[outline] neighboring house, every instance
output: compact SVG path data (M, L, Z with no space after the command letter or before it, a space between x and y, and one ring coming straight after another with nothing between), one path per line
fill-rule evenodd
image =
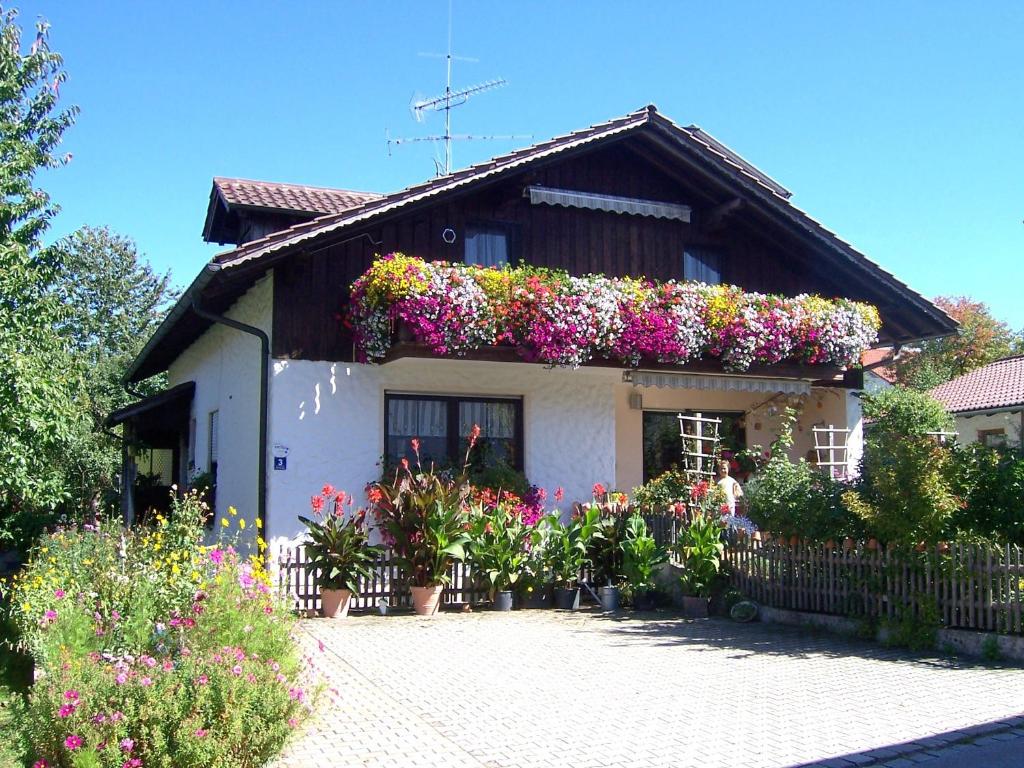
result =
M864 376L863 388L865 392L873 394L889 389L895 385L897 380L895 372L891 366L895 360L893 347L883 347L867 350L862 356L861 360Z
M955 428L961 443L978 442L992 447L1001 445L1020 446L1024 423L1024 356L1016 356L999 360L962 375L933 389L931 394L944 404L955 420Z
M604 365L552 369L497 354L447 360L411 349L394 354L382 366L355 363L351 336L342 322L350 287L379 254L399 251L429 259L499 265L525 263L572 272L730 283L751 291L853 298L877 305L883 321L879 343L895 345L951 333L956 325L947 315L790 203L790 193L696 126L680 127L651 107L386 195L217 178L214 183L203 236L233 245L203 268L129 369L129 383L167 371L169 390L111 415L127 435L125 512L130 520L136 509L136 466L160 457L148 484L186 483L191 473L210 472L215 479L218 516L230 505L265 516L266 536L277 541L297 534L311 495L327 482L361 497L366 482L379 476L381 457L398 458L414 435L453 455L474 422L535 485L564 488L567 500L589 498L594 482L629 491L679 456L659 449L666 435L678 434L677 413L692 412L722 417L725 444L734 448L771 443L785 404L802 407L793 456L812 451L814 425L848 430L837 455L852 472L861 446L860 372L788 363L731 374L713 359L679 367Z

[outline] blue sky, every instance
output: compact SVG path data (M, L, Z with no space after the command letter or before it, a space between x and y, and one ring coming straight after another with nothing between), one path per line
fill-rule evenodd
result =
M455 52L481 60L456 67L457 86L504 76L509 86L473 100L455 113L455 132L531 134L538 141L625 113L651 102L678 122L699 124L793 191L796 204L927 296L966 294L989 303L998 317L1024 328L1020 267L1024 254L1024 3L878 2L665 2L454 2ZM414 124L407 109L413 94L433 95L443 90L443 62L416 55L446 47L447 3L441 0L418 2L102 2L47 0L20 4L25 25L41 14L53 24L51 45L65 56L70 78L61 95L83 111L64 143L74 156L72 165L47 175L44 183L63 208L53 234L64 234L84 224L106 225L135 239L154 264L186 284L217 249L200 240L212 176L220 175L391 191L434 175L429 144L385 151L385 130L402 137L439 131L440 119ZM470 164L529 141L456 144L455 165Z

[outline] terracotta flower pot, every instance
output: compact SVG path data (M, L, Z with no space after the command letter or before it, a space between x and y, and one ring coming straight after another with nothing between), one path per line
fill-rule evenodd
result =
M438 612L440 604L440 600L443 589L443 584L423 587L412 586L411 588L414 611L417 615L428 616L433 616Z
M325 618L344 618L348 615L351 599L351 591L344 589L327 589L321 589L321 601L322 611Z

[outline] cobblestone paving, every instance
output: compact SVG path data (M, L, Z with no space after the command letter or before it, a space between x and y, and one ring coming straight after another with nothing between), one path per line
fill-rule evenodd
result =
M920 739L945 738L936 748L957 740L949 732L1024 714L1024 669L913 655L825 635L811 635L789 628L715 620L691 621L660 615L609 618L590 613L524 611L511 613L444 614L435 618L365 616L336 621L308 620L301 625L329 689L318 712L277 766L426 766L610 768L792 766L814 763L839 766L928 758ZM884 748L910 742L918 744L907 757Z

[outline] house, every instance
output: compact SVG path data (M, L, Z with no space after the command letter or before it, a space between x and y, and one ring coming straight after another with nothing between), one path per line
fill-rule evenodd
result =
M719 359L692 360L683 365L595 360L575 368L526 362L506 348L459 356L433 354L421 344L398 342L380 364L361 364L346 317L352 284L383 254L401 252L431 260L496 266L526 264L584 274L730 284L766 294L839 296L872 304L881 315L878 344L895 345L951 334L956 324L943 312L792 204L790 192L696 126L682 127L652 106L387 195L215 178L203 237L232 246L205 265L131 366L128 383L167 371L168 390L112 415L127 436L125 504L129 520L138 510L137 477L156 487L206 472L215 479L217 515L229 505L262 515L270 540L295 536L311 495L327 482L356 494L381 473L381 463L407 455L409 439L418 436L431 455L454 457L472 424L479 424L489 445L540 487L564 487L567 500L589 498L594 482L628 491L679 459L680 414L717 421L722 445L733 450L770 442L787 405L801 409L794 456L814 453L815 427L833 432L829 459L842 472L855 468L861 447L860 369L787 360L730 371Z
M1024 356L1014 356L995 361L962 375L933 389L930 393L943 404L953 417L960 442L964 443L977 442L990 446L1020 446L1024 428Z

